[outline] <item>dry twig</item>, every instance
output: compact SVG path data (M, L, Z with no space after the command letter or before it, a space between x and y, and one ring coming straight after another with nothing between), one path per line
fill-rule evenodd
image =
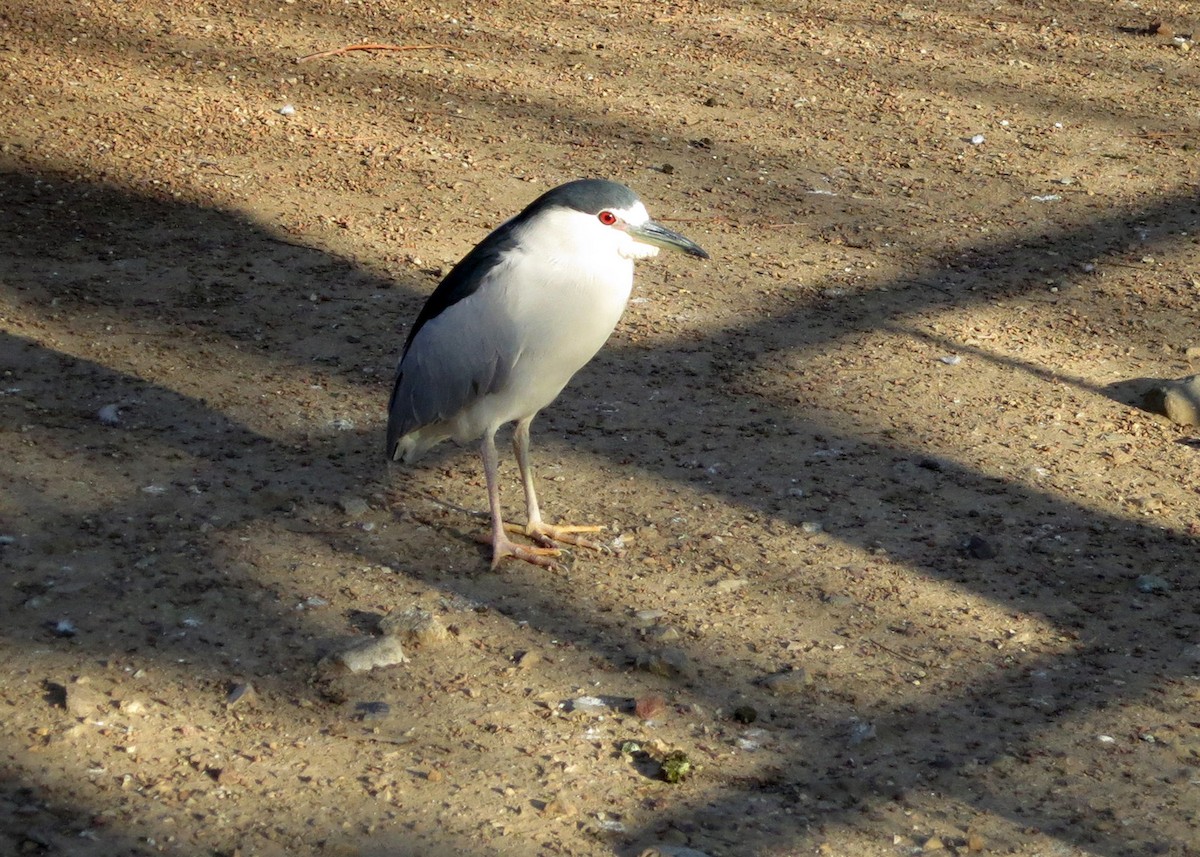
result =
M464 49L444 44L420 45L401 45L369 43L349 45L334 49L318 52L297 58L295 62L300 63L315 59L341 55L354 51L405 51L428 50L443 50L455 52L469 52Z

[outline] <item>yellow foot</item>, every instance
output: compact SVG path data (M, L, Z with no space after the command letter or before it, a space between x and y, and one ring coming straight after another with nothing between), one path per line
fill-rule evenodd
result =
M561 550L552 546L537 547L520 545L505 538L501 541L495 541L490 535L480 534L475 537L478 542L491 546L493 550L491 568L495 569L505 557L510 557L525 561L540 567L550 569L556 568L557 564L554 560L562 554ZM517 530L523 533L523 527ZM505 529L509 529L509 525L505 525Z
M604 530L602 526L556 525L540 523L522 526L517 524L505 524L505 530L526 535L545 547L552 547L557 543L566 544L602 552L609 550L606 545L580 536L581 533L596 533Z

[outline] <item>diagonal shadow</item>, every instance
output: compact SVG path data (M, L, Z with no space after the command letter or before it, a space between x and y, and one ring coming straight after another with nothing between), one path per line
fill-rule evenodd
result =
M805 818L829 823L889 802L931 782L972 805L1034 824L1053 836L1100 853L1122 854L1156 838L1147 821L1109 831L1085 825L1087 796L1065 795L1032 812L1021 798L965 775L968 767L1033 764L1039 740L1065 718L1081 717L1104 706L1118 693L1106 679L1121 669L1120 699L1130 702L1183 675L1184 666L1171 658L1196 631L1195 615L1178 615L1165 600L1131 605L1121 587L1146 550L1185 557L1195 552L1194 538L1104 515L1011 481L986 476L950 462L916 475L924 481L897 487L896 466L926 456L927 451L900 443L886 445L801 418L793 404L746 382L747 368L773 354L813 347L817 329L806 321L809 312L837 318L844 337L929 308L1021 293L1032 268L1029 244L975 248L983 275L929 273L882 294L772 309L770 321L646 352L620 347L602 355L565 397L552 422L593 435L592 452L615 461L629 460L629 448L594 435L593 418L583 403L601 391L625 404L622 429L642 431L647 443L631 462L643 471L681 482L793 525L804 511L729 487L679 462L704 459L703 441L740 452L730 468L804 466L819 493L832 539L862 548L882 549L894 562L1041 615L1076 641L1066 653L1016 659L1011 674L947 697L881 708L872 714L881 737L867 752L838 741L847 718L858 712L825 700L776 715L780 729L810 715L818 725L803 747L781 751L778 761L751 782L725 782L716 801L735 819L765 799L783 813L815 795L817 809L772 830L748 825L737 841L751 851L804 839ZM246 224L220 214L134 198L113 190L9 174L2 185L5 202L19 202L25 218L5 236L13 250L3 272L8 297L38 307L55 320L98 330L121 322L137 334L200 338L199 346L251 352L247 373L324 373L370 390L383 389L383 379L364 376L363 344L374 343L374 358L389 350L386 323L373 296L385 285L302 247L280 246L266 268L296 265L299 280L279 284L286 302L247 308L238 278L197 284L186 261L218 253L246 277L263 265L261 236L246 236ZM372 435L253 424L227 416L241 407L235 395L214 404L98 363L55 352L31 337L8 337L4 344L6 366L58 361L56 383L28 393L35 426L79 418L110 399L141 402L134 427L138 454L160 461L165 482L217 486L245 498L245 519L269 520L280 502L332 504L375 468ZM220 628L223 653L201 649L132 618L103 631L102 645L153 651L163 659L209 657L214 668L225 668L232 653L255 669L294 658L287 650L332 630L271 605L275 592L263 598L283 632L270 641ZM439 583L469 597L488 599L498 593L537 608L534 628L548 636L592 628L590 644L617 663L631 659L639 646L620 622L582 610L567 592L551 591L535 606L526 587L506 580L457 578ZM935 529L967 507L999 530L1025 531L1053 523L1041 541L978 568L955 561L961 538L971 533ZM165 513L185 527L203 520L204 509L188 511L178 501L118 493L77 523L121 530L127 521L146 522L148 532ZM1063 271L1098 247L1117 247L1131 217L1122 214L1064 231L1042 245ZM757 693L746 681L745 664L706 662L704 682L684 690L720 707L734 694ZM696 385L720 385L752 418L745 425L712 425L696 401ZM336 276L351 281L342 294L368 303L368 309L328 311L321 300L301 315L313 284ZM179 570L150 567L164 600L187 602L194 587L225 585L209 570L210 580L179 580ZM326 541L382 561L406 547L349 533ZM314 369L304 343L341 323L355 340L336 345ZM300 496L278 497L262 474L301 467L309 473ZM938 737L940 722L969 723L980 735L969 748L946 748ZM1153 210L1140 212L1138 220L1186 222L1191 200L1162 200ZM658 401L615 380L652 360ZM177 236L168 256L140 238L149 224L174 223ZM62 502L26 492L27 515L38 520L61 516ZM644 833L663 826L704 831L700 813L661 816ZM29 616L22 617L8 632L14 642L36 639L45 631ZM140 265L137 280L160 285L144 292L119 288L121 270ZM1056 678L1051 705L1028 713L1028 699L1046 697L1043 673ZM1080 612L1070 596L1084 591L1103 607L1098 616ZM664 405L678 406L682 418L664 430L655 415ZM842 448L845 455L813 461L813 444ZM48 235L70 238L47 258ZM1171 582L1185 596L1192 584L1182 576ZM212 552L219 566L220 554L202 539L193 549ZM590 414L573 425L561 412ZM108 444L129 454L129 440ZM121 582L110 593L120 605Z

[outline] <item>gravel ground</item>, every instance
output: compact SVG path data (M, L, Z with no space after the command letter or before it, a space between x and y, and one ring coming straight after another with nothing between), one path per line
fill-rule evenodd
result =
M6 621L0 639L0 853L68 855L738 855L1200 855L1200 429L1158 414L1146 391L1200 372L1197 74L1190 3L526 3L76 1L0 8L0 540ZM384 405L405 329L442 274L491 228L552 185L579 176L615 177L637 189L652 213L705 245L710 263L666 256L641 265L632 303L609 344L534 425L534 451L547 518L605 523L611 553L574 552L555 572L511 563L488 570L483 471L474 450L446 444L411 469L382 463ZM346 670L346 651L383 642L375 670ZM512 460L503 468L507 508L521 508Z

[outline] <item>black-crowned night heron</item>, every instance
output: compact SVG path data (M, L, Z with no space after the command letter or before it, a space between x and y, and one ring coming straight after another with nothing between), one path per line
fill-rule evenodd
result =
M624 185L604 180L579 180L551 189L485 238L452 269L427 301L408 334L389 405L387 452L389 459L410 462L447 437L462 443L480 437L491 516L492 567L508 556L548 567L557 542L595 547L577 534L601 528L551 525L542 521L529 460L529 424L540 410L554 400L574 374L592 358L613 331L630 297L635 260L655 256L661 246L706 259L708 254L691 240L652 221L638 196ZM505 526L501 514L495 434L501 425L516 421L513 443L528 506L525 527ZM508 531L523 532L541 547L519 545L508 538Z

